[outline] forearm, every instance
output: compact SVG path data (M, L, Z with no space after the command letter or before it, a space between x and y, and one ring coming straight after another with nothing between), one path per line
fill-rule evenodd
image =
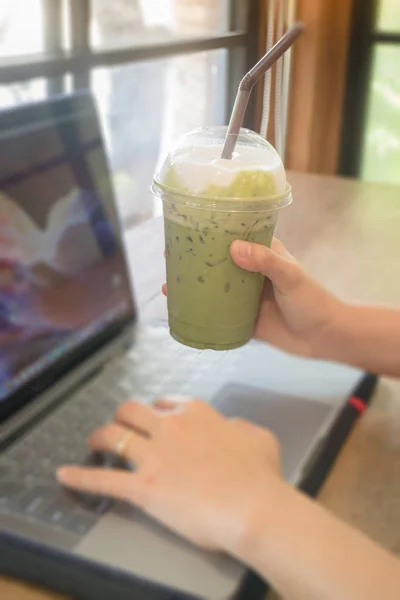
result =
M317 504L285 484L278 504L273 511L266 511L258 513L247 538L242 544L237 553L238 557L264 577L285 600L356 600L375 600L380 597L389 600L397 600L400 596L400 562L360 533L340 521Z
M359 306L353 305L340 304L337 315L329 329L323 334L316 353L319 358L341 362L384 375L400 377L400 310L392 308Z

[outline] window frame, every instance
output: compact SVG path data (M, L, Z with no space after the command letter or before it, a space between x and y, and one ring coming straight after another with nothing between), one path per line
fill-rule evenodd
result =
M338 168L338 173L343 176L360 177L362 160L362 146L367 114L367 95L372 69L373 50L376 44L400 44L400 32L383 32L376 28L379 4L379 0L354 0L346 82L346 89L343 107L343 112L340 154Z
M71 50L63 51L62 34L63 5L61 0L42 0L45 19L45 52L40 54L32 54L0 59L0 85L6 85L39 78L46 78L48 93L63 93L63 75L72 74L72 86L74 90L90 88L90 72L96 68L127 64L220 49L228 50L227 75L227 101L225 109L225 122L227 120L235 98L239 81L244 74L258 59L258 31L260 4L258 0L247 0L247 4L240 0L230 0L229 9L229 30L225 33L188 37L149 45L95 50L90 47L89 33L90 23L90 0L67 0L71 27ZM250 127L253 122L255 110L255 97L249 106L244 125Z

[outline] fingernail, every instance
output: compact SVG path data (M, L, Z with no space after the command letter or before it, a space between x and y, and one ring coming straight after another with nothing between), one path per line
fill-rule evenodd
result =
M237 255L242 258L249 258L251 255L251 250L252 250L251 246L252 245L247 242L243 241L238 241L237 244Z
M67 479L67 477L68 469L64 468L59 468L56 472L56 476L59 481L62 482L66 481Z
M177 394L164 394L161 399L161 400L165 400L169 402L176 403L180 403L189 402L193 400L192 396L181 395Z

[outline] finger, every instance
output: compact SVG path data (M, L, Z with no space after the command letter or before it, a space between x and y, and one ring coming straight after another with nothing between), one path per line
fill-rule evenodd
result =
M166 297L167 293L167 288L165 282L162 286L162 292Z
M165 259L166 256L166 251L164 249L163 255Z
M187 408L188 404L195 402L194 398L190 396L179 395L175 395L171 394L163 397L157 398L154 402L153 406L157 409L161 411L170 413L176 413L181 412Z
M122 404L116 413L115 418L117 422L148 435L155 433L159 426L159 416L153 406L150 406L131 400Z
M231 246L231 256L235 263L242 268L254 272L258 272L269 278L276 289L283 294L289 293L299 282L302 274L302 272L297 263L282 256L264 246L240 240L235 240Z
M160 416L167 416L170 414L181 414L189 417L197 422L199 418L206 416L217 415L221 416L220 413L206 402L196 397L179 395L169 395L157 399L154 403L155 408L160 411Z
M122 426L113 423L94 432L90 437L88 441L89 445L92 450L101 450L110 452L121 456L139 465L141 464L148 450L148 440L141 435L132 430L129 430Z
M297 262L294 258L286 248L282 242L276 238L273 238L271 245L271 250L280 256L284 258L286 258L293 261L293 262Z
M57 472L57 479L63 486L77 490L132 502L140 506L141 502L141 497L139 479L137 474L114 470L100 469L93 469L71 466L63 466Z
M154 403L154 407L159 408L172 408L178 405L181 405L185 403L191 402L195 400L192 396L181 395L175 394L169 394L156 399Z

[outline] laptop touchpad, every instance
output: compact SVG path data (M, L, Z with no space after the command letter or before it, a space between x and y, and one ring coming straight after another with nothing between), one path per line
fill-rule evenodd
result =
M290 478L305 456L327 419L332 409L330 405L292 395L284 395L271 390L265 390L250 386L231 383L223 387L213 399L212 405L227 417L240 417L272 430L278 438L281 444L283 469L286 478Z

